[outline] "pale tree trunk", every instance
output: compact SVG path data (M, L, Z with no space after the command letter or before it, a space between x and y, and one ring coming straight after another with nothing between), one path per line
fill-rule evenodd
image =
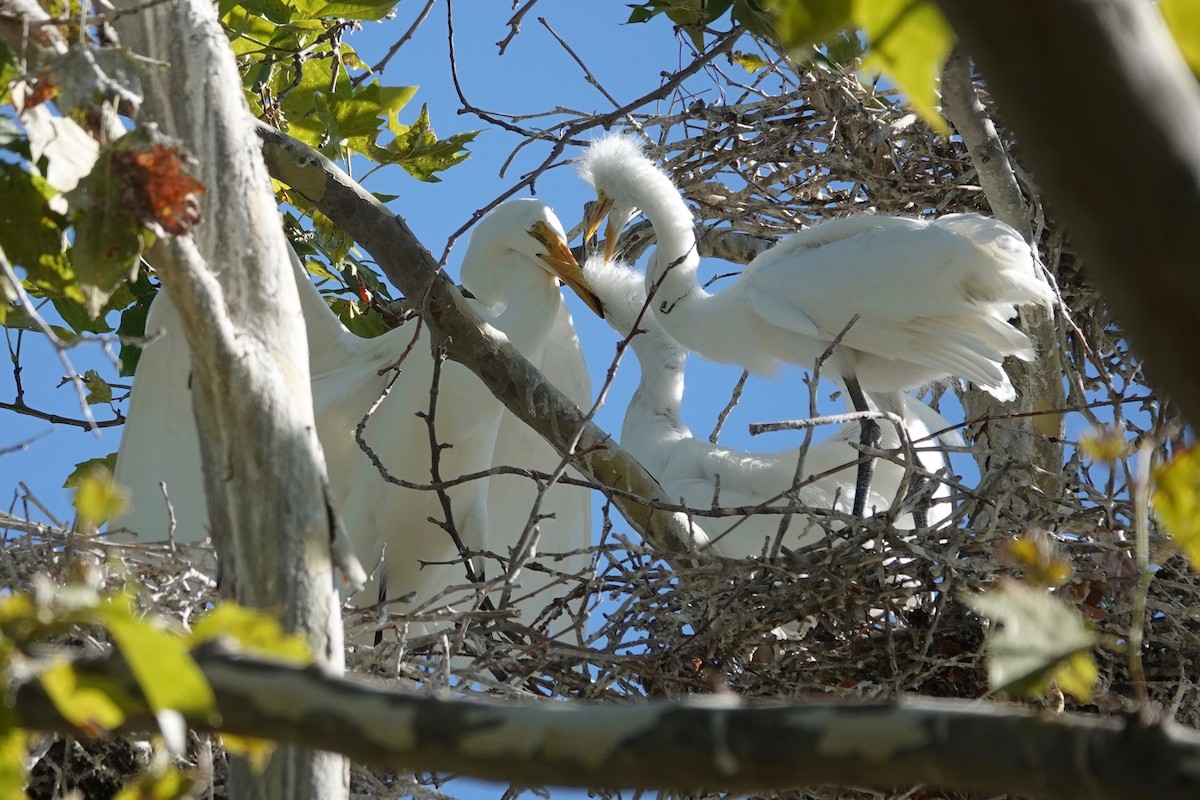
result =
M233 58L212 4L203 0L183 0L154 6L121 19L122 42L136 52L170 65L147 70L141 122L155 121L165 133L181 139L198 161L197 176L205 185L202 222L191 239L176 239L156 248L153 262L182 318L193 355L191 384L200 439L213 540L218 552L222 593L250 607L279 610L286 628L307 635L320 667L339 673L344 668L339 605L333 588L330 549L332 529L324 462L314 428L305 328L279 214ZM230 758L230 793L239 798L309 798L327 800L348 795L348 766L342 757L293 747L279 747L262 776L253 775L244 759Z
M1022 309L1019 326L1033 341L1038 359L1029 363L1010 358L1004 364L1019 394L1012 402L1001 402L974 386L963 395L966 420L987 420L970 428L982 482L995 505L981 506L973 520L977 530L987 530L998 521L997 514L1008 512L1012 518L1033 522L1031 512L1054 505L1043 502L1030 502L1025 492L1031 487L1053 501L1064 489L1062 466L1063 414L1037 414L1037 412L1063 408L1066 403L1054 313L1033 306ZM943 113L962 137L994 217L1016 229L1037 250L1030 206L1025 202L1009 156L975 89L969 59L956 48L947 61L942 78Z

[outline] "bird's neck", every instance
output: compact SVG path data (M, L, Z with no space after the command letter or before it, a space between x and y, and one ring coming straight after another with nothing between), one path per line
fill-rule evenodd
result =
M692 214L671 180L657 169L651 168L638 180L642 187L639 197L641 210L651 223L657 243L647 270L647 288L656 287L654 301L656 306L663 303L672 304L685 296L698 297L707 294L698 284L696 275L699 263L699 257Z
M680 417L680 407L684 390L684 370L686 353L666 337L665 333L650 321L650 329L636 335L631 342L641 370L640 382L627 410L622 428L621 443L654 475L664 468L661 445L691 437L691 433Z
M515 348L528 358L547 336L556 318L558 305L562 300L561 294L553 279L542 270L525 267L520 269L513 268L505 270L506 282L503 288L503 300L493 299L492 305L481 297L477 309L486 321L504 333ZM469 284L468 289L475 291Z

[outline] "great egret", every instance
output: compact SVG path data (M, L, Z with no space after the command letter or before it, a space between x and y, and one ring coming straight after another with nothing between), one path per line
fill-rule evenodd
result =
M435 364L428 335L412 322L374 339L361 339L344 328L311 284L298 260L293 261L308 333L315 417L328 467L333 497L359 558L367 568L384 561L360 596L370 602L382 596L423 603L447 586L466 583L457 548L447 532L428 520L445 516L437 492L390 485L356 442L356 427L391 378L385 371L412 344L394 386L373 414L362 434L385 470L409 483L430 484L431 438L427 422L416 415L429 411ZM113 522L150 537L166 532L167 515L157 483L165 478L178 521L180 541L202 540L207 523L197 437L187 385L190 360L178 315L162 293L154 302L149 329L164 328L167 348L158 341L147 348L140 363L117 466L117 480L133 490L133 506L127 516ZM545 337L570 325L556 279L560 277L592 304L596 302L578 283L578 269L558 219L542 202L525 198L500 205L473 230L461 270L464 282L477 299L472 305L521 351L542 360ZM448 361L440 369L433 429L439 443L439 477L448 480L501 463L550 472L560 461L529 441L539 437L514 418L503 422L505 409L467 368ZM447 487L448 507L465 548L505 553L512 544L488 535L489 517L520 519L522 530L531 507L521 505L532 490L490 494L488 479ZM555 485L542 505L559 516L542 522L540 552L576 550L590 545L590 508L577 487ZM565 392L588 393L581 352L578 363L557 364ZM540 584L537 574L527 570L521 580L523 590ZM544 606L549 598L543 594L518 607L524 612L535 601ZM505 429L504 446L496 448L499 429ZM569 382L582 371L584 386ZM494 530L509 533L511 524Z
M879 409L904 416L903 391L949 376L964 377L1003 401L1016 395L1001 362L1007 355L1030 361L1036 355L1028 337L1008 323L1020 305L1051 305L1051 289L1037 276L1030 248L1009 225L975 214L952 214L933 220L866 214L815 224L755 258L726 290L712 295L697 283L698 256L692 217L672 182L629 136L613 135L594 141L580 161L580 174L599 194L584 224L590 236L608 213L607 254L623 226L639 208L651 221L658 243L646 270L646 286L654 289L653 311L665 329L684 346L710 360L741 365L755 373L770 374L783 362L811 368L842 333L827 366L844 385L857 411L868 411L867 394ZM862 515L870 478L869 461L859 471L856 514ZM874 444L881 428L871 420L863 420L860 442Z
M783 493L793 487L800 448L762 454L746 452L694 438L680 416L687 351L669 336L646 306L645 280L641 274L621 264L607 261L597 252L583 263L584 280L603 305L603 316L620 335L629 337L641 371L640 381L624 417L620 443L661 483L667 496L688 506L694 519L712 541L712 550L725 557L744 558L762 554L776 538L781 517L777 514L759 514L746 517L705 515L715 505L726 508L788 505ZM849 512L856 497L853 464L860 455L848 442L857 434L857 424L843 427L832 439L810 445L805 454L803 476L822 476L803 482L796 494L805 507ZM887 460L878 469L865 506L883 510L891 507L902 487L905 468ZM783 542L790 550L820 540L825 531L815 519L803 513L793 519ZM943 454L924 450L919 456L920 466L933 474L947 467ZM885 425L881 448L899 448L899 436L892 425ZM948 502L940 502L930 508L929 523L937 524L949 514ZM913 439L929 435L920 420L908 420L905 425ZM903 514L896 521L897 528L914 528L912 514ZM948 496L944 485L934 492L935 499Z

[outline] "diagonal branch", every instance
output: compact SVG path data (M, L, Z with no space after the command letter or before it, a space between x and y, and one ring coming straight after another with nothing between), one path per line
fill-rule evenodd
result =
M668 502L656 480L607 434L585 418L584 413L550 383L506 341L484 332L481 321L400 216L395 215L322 154L259 122L258 130L270 174L301 194L371 254L388 278L410 298L420 299L421 313L450 358L471 369L510 411L537 432L563 457L573 454L576 467L598 485L633 493L652 501ZM682 515L661 511L630 499L627 494L613 497L627 519L660 553L678 555L696 552L702 533L691 529Z

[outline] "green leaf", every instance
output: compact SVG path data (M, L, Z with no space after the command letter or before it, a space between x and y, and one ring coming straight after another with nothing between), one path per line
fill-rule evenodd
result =
M101 621L108 629L150 706L155 711L170 709L187 716L205 716L215 711L215 697L206 678L188 651L189 643L185 637L160 627L148 619L137 619L133 616L130 597L120 595L104 600L100 607Z
M264 17L271 22L280 25L290 22L297 11L285 0L253 0L239 4L246 12Z
M853 10L854 0L767 0L766 8L775 15L775 30L778 41L789 50L795 52L823 42L836 32L854 25ZM804 53L798 53L803 60L807 59Z
M230 639L238 644L244 652L255 654L299 666L307 666L314 660L304 638L300 635L286 633L277 618L268 612L248 608L227 602L222 602L195 623L190 638L191 647L215 639Z
M1169 463L1155 468L1151 476L1153 512L1174 543L1184 551L1193 571L1200 572L1200 455L1195 447L1178 453Z
M1089 701L1098 671L1090 652L1099 639L1079 613L1056 596L1013 581L1004 581L997 588L963 598L974 609L1000 625L988 637L988 666L989 684L992 690L1035 697L1045 694L1053 683L1084 702Z
M1194 0L1162 0L1159 9L1183 55L1194 73L1200 76L1200 4Z
M363 338L373 338L389 331L391 327L377 311L358 302L341 298L333 298L329 303L331 308L343 324L354 334Z
M913 107L932 128L945 135L949 130L939 111L937 83L942 66L955 41L953 31L932 0L864 0L855 4L855 14L867 37L867 56L863 69L883 72L906 94Z
M123 311L116 331L123 343L119 352L121 367L119 374L123 377L134 375L142 350L139 345L123 342L144 338L146 331L146 322L151 304L156 294L152 292L137 297L136 302Z
M135 278L140 264L140 257L146 244L141 223L127 199L124 189L114 172L114 148L110 146L102 150L94 170L67 194L75 229L75 237L71 260L76 269L85 307L89 315L96 316L120 283Z
M414 177L427 182L439 182L435 173L460 163L470 155L464 147L475 138L478 132L469 132L453 135L444 140L439 140L430 125L427 106L423 106L418 118L411 126L395 129L396 137L384 148L370 147L371 157L381 163L397 163Z
M112 388L99 374L96 370L87 370L83 377L87 393L85 399L89 405L108 404L112 402Z
M94 467L82 475L78 482L73 503L83 527L99 526L109 519L119 516L128 506L129 498L126 490L115 483L110 472L105 467Z
M81 303L84 299L65 255L64 218L49 207L49 199L58 193L39 176L15 164L0 160L0 245L11 262L23 268L30 282L48 296L67 296Z
M342 0L338 2L325 2L325 0L292 0L299 12L314 18L325 19L346 19L370 21L383 19L398 4L399 0L361 0L357 2Z
M51 299L54 308L75 333L106 333L111 330L104 317L103 311L94 318L89 316L83 305L66 297L56 297Z
M90 459L76 464L75 468L63 483L63 488L78 488L86 475L97 469L107 470L110 474L114 473L117 456L117 451L102 457Z
M93 737L118 726L125 720L125 714L106 692L95 686L80 682L80 676L69 661L63 658L56 658L50 667L39 673L39 682L61 715L73 725Z

